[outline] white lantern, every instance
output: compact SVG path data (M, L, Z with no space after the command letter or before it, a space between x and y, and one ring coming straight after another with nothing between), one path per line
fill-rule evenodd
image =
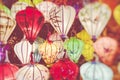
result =
M66 38L69 31L73 23L76 13L75 9L71 6L67 6L61 5L63 6L52 8L51 11L49 13L50 18L50 22L55 30L60 34L63 35L62 37Z
M25 39L24 39L19 42L20 43L15 44L14 49L15 53L20 60L23 64L26 64L30 62L30 55L32 51L32 45L29 43L30 42Z
M114 80L112 79L113 77L113 72L111 68L110 68L106 65L102 63L98 62L86 62L88 63L84 63L80 68L80 73L83 80Z
M110 6L108 6L105 4L97 2L93 2L95 3L91 3L86 5L81 9L80 10L78 14L79 18L80 21L83 26L88 33L90 34L91 38L98 38L101 33L105 27L108 22L109 18L110 20L111 15L111 11L109 7Z
M49 78L49 72L48 68L45 67L45 66L38 64L30 64L28 65L27 65L18 70L18 72L16 74L16 80L48 80Z
M50 10L54 7L57 7L57 5L49 1L44 1L40 3L36 5L35 5L38 10L42 12L45 18L45 21L48 22L49 22L50 16L49 18L49 14Z

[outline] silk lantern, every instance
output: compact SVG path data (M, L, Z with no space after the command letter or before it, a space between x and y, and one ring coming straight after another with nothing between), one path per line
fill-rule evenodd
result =
M19 68L16 66L12 64L8 63L3 63L5 64L0 64L0 80L16 80L15 75Z
M79 18L80 21L83 26L87 32L88 32L92 39L94 39L94 40L98 38L103 30L107 24L111 16L111 11L108 5L104 4L105 3L94 2L92 3L90 3L86 5L81 9L80 10L78 14Z
M61 34L62 39L68 38L67 37L67 35L72 25L75 18L76 13L75 9L71 6L66 6L62 5L59 7L52 8L50 12L49 11L50 18L50 22L55 30L60 34Z
M45 42L39 46L39 52L42 56L43 59L49 68L57 59L57 55L60 53L58 53L59 51L59 47L58 49L57 44L54 44L50 42L47 41Z
M113 60L115 56L117 50L118 44L116 40L112 38L108 37L102 37L98 39L94 44L94 48L96 53L100 58L101 60L107 64L112 64L113 62Z
M41 12L39 11L35 8L31 7L27 7L26 9L18 12L16 16L16 20L19 26L25 35L27 40L28 40L32 45L37 36L42 27L44 22L44 18Z
M0 10L0 41L4 43L5 44L6 44L8 39L12 33L16 25L16 23L14 19L10 16L11 15L7 13L10 11L6 10L2 10L5 8L1 9Z
M82 50L84 46L84 42L80 40L75 37L70 37L70 39L66 40L64 43L64 47L66 50L67 54L70 59L71 60L76 63L77 63L81 55Z
M35 5L38 10L42 12L45 18L45 22L49 22L50 18L49 13L52 8L57 7L57 5L49 1L44 1L40 3Z
M118 24L119 26L120 24L120 15L119 17L120 13L120 5L117 5L114 10L113 12L113 16L115 20Z
M95 62L97 61L93 62L88 62L81 65L80 69L80 73L83 80L114 80L112 79L113 77L113 72L111 68L104 64L100 62Z
M49 78L49 72L48 68L43 65L39 64L30 64L28 65L27 65L19 69L16 74L16 80L48 80Z
M29 43L30 42L25 39L24 39L22 40L16 44L15 43L14 49L15 53L21 62L22 64L26 64L30 62L30 57L32 50L32 45Z
M68 59L64 58L64 59L59 60L55 63L53 65L50 69L51 77L52 75L53 80L77 80L78 70L78 66L74 63L72 62Z

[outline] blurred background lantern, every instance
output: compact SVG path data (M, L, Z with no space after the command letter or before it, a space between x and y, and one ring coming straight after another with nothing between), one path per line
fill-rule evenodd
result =
M36 9L32 7L27 7L26 9L18 12L16 16L16 20L19 26L25 35L27 40L28 40L32 45L37 36L42 27L44 22L44 18L41 12Z
M31 63L30 62L30 57L32 50L32 45L29 43L30 42L25 39L22 39L20 42L16 43L14 47L14 51L18 58L21 62L23 64Z
M103 30L108 22L111 16L111 11L108 5L104 4L105 3L93 2L95 3L90 3L86 5L81 9L80 10L78 14L79 18L79 19L81 23L85 29L89 34L91 37L91 39L97 39L100 35Z
M53 80L76 80L77 79L78 71L78 66L74 63L69 60L70 59L63 58L65 59L58 60L55 64L54 63L50 69L51 77L52 75Z
M83 51L84 43L84 42L80 40L75 37L70 37L70 39L67 39L64 43L64 47L68 56L70 59L72 61L76 63L77 63L81 55L82 49Z
M31 64L27 65L19 69L16 74L16 80L22 80L20 79L25 80L48 80L49 78L49 72L48 68L43 65L39 64Z
M102 63L96 61L94 62L88 62L81 65L80 69L80 73L83 80L113 80L113 72L111 68L110 68L106 65Z
M120 25L120 5L117 5L114 10L113 12L113 16L118 25Z
M60 7L52 8L50 12L49 11L50 18L50 22L55 30L60 34L61 34L62 39L68 38L67 37L67 35L74 21L75 16L76 12L74 8L71 6L67 6L61 5Z
M8 63L3 63L5 64L0 64L0 80L16 80L15 75L18 70L18 67L12 64Z
M116 53L118 46L118 44L116 40L112 38L108 37L102 37L98 39L94 44L94 48L96 53L103 62L110 65L113 64L113 63Z
M59 47L58 49L57 44L53 44L52 42L46 41L44 43L39 46L39 52L42 56L43 59L48 67L49 67L57 60L57 56L59 53L58 54L59 50Z
M36 5L35 5L38 10L42 12L45 18L45 22L49 22L50 18L50 17L49 13L52 8L57 7L59 7L57 5L49 1L44 1L40 3Z

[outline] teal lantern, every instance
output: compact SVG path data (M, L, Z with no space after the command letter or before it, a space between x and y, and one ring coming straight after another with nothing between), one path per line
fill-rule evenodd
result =
M84 45L84 42L83 41L78 39L75 37L71 37L71 38L66 40L64 43L64 49L66 49L67 54L70 59L71 60L76 63L77 63L81 55L82 50Z

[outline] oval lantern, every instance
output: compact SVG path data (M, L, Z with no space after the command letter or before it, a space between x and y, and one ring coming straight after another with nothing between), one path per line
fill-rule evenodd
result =
M70 37L70 39L66 40L64 43L64 47L66 50L67 54L70 59L71 60L76 63L77 63L81 55L82 50L84 46L84 42L80 40L75 37Z
M49 13L52 8L57 7L57 5L52 2L48 1L44 1L40 3L36 5L35 5L38 10L42 12L45 18L45 21L48 22L49 22L50 18Z
M94 46L94 49L96 53L100 58L101 60L107 64L112 64L114 60L113 60L116 54L117 49L118 45L117 41L115 39L108 37L102 37L100 38L95 42L93 46Z
M120 15L119 17L120 13L120 5L117 5L114 10L113 12L113 16L115 20L118 24L119 26L120 24Z
M50 69L51 77L52 75L53 80L77 80L78 70L78 66L74 63L72 62L68 59L64 58L64 59L59 60L55 63L53 65Z
M76 13L75 9L71 6L67 6L61 5L63 6L52 8L50 12L49 11L50 18L50 22L55 30L60 34L61 34L62 39L63 38L67 38L67 35L72 25L75 18Z
M5 64L0 64L0 80L16 80L15 75L19 68L16 66L12 64L8 63L3 63Z
M0 10L0 41L3 41L1 42L6 43L8 39L13 31L16 25L16 23L14 19L10 17L11 16L7 13L4 12L6 11Z
M19 26L25 35L27 40L32 44L36 38L43 25L44 21L44 17L43 17L42 13L35 8L31 7L27 7L26 9L18 12L16 16L16 20Z
M39 64L30 64L25 66L21 68L20 68L16 74L16 80L48 80L49 78L49 72L48 68L43 65Z
M88 4L81 9L80 10L78 14L79 18L80 21L83 26L87 32L88 32L92 39L97 39L100 35L104 28L107 24L111 16L111 11L108 5L102 3L96 2Z
M56 61L59 50L59 47L58 49L57 44L54 44L50 42L47 41L45 42L39 46L39 52L42 56L43 59L49 68L55 61Z
M32 45L29 43L30 42L25 39L24 39L22 40L16 44L15 43L14 49L15 53L21 62L22 64L26 64L30 62L30 55L32 51Z
M113 72L111 68L110 68L106 65L102 63L98 62L89 62L82 64L80 68L80 73L83 80L114 80L112 79L113 77Z

